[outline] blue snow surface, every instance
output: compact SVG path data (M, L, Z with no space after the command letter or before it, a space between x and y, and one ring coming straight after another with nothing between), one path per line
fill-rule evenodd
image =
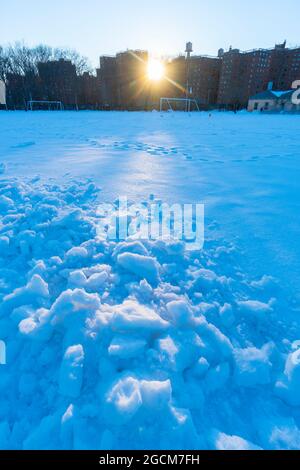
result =
M300 229L300 120L299 116L216 113L188 114L68 112L0 112L0 339L6 344L6 365L0 365L0 449L300 449L300 331L299 327ZM189 252L181 242L127 240L119 243L97 237L98 203L114 201L121 195L136 203L151 200L173 203L205 203L205 248Z

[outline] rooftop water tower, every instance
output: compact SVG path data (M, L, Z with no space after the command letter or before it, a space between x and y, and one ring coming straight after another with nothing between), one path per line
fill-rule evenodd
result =
M193 44L191 42L187 42L186 44L186 48L185 52L187 53L187 58L190 58L191 54L193 51Z
M186 49L185 51L187 55L186 58L186 99L190 99L189 98L192 93L192 89L190 87L190 62L191 54L193 51L193 46L192 42L187 42L186 45Z

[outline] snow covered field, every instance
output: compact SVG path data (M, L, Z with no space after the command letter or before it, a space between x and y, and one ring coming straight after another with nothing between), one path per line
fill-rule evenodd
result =
M216 113L183 114L135 113L43 113L1 112L0 117L0 339L6 343L7 365L0 365L0 449L23 449L255 449L300 449L300 264L300 188L299 116ZM112 242L97 239L98 203L111 202L124 195L137 204L150 199L170 203L204 203L206 213L204 250L189 252L180 242L143 241Z

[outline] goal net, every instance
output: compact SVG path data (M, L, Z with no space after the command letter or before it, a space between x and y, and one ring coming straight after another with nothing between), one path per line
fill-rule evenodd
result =
M35 110L49 110L55 111L64 109L63 103L60 101L56 101L36 100L29 100L27 104L27 109L32 111Z
M200 111L199 106L197 102L198 101L194 99L182 98L172 98L162 97L160 100L160 112L165 111L183 111L187 112L196 111Z

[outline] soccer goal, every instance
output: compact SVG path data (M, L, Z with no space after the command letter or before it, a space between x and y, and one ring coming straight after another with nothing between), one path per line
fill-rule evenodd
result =
M49 110L55 111L64 109L63 103L61 101L57 101L37 100L29 100L27 104L27 109L31 111L38 110Z
M198 101L194 99L182 98L170 98L162 97L160 100L160 112L165 111L183 111L187 112L196 111L200 111L199 106L197 102Z

